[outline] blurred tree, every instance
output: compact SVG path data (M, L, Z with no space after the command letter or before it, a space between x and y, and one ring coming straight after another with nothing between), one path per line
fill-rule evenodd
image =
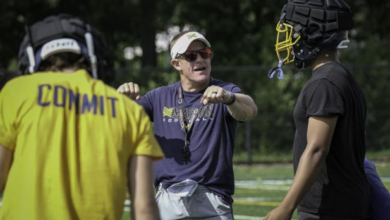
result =
M16 60L18 55L19 46L25 33L25 25L32 21L41 19L44 15L51 10L50 5L44 0L39 0L23 1L17 2L13 0L4 0L0 5L0 66L1 66L7 69L13 59ZM34 8L34 13L30 13L32 8Z
M193 0L189 1L169 0L162 1L152 0L28 0L3 0L0 6L0 67L7 69L15 68L19 45L25 33L24 26L29 25L51 14L68 13L79 16L99 29L105 37L115 59L118 76L112 86L116 86L126 81L133 81L140 84L143 92L178 80L178 73L170 67L167 52L156 53L156 34L177 26L181 30L188 26L204 34L211 43L214 53L212 73L214 77L235 83L254 98L259 108L259 116L252 129L254 140L253 144L263 152L268 152L274 149L283 150L293 138L292 134L283 129L293 130L294 126L291 116L299 91L310 75L307 71L298 71L290 65L284 67L286 76L284 80L268 79L267 74L270 68L277 64L274 45L276 38L275 28L282 7L288 0L233 0L225 1ZM368 114L368 126L379 127L378 134L367 133L374 148L381 149L390 143L390 139L386 135L390 130L387 113L382 113L390 110L390 99L386 99L384 94L390 93L387 83L390 79L386 69L390 62L387 53L390 43L387 34L390 24L387 14L390 8L390 2L381 0L347 0L354 13L355 27L350 32L350 49L341 52L340 60L353 69L366 94L368 108L377 110L381 114ZM124 48L142 46L143 55L131 61L124 59ZM280 144L271 144L275 136L279 138ZM237 140L240 146L244 146L243 140ZM378 67L373 69L372 64Z
M163 64L157 62L157 57L166 55L156 53L155 39L156 33L165 31L172 26L183 27L189 25L205 34L212 44L215 53L214 66L268 65L276 63L273 45L275 41L275 27L282 7L286 0L241 0L219 1L200 0L186 1L168 0L164 1L148 0L85 0L81 2L77 0L4 0L0 6L0 64L7 69L11 59L16 59L17 49L24 33L24 24L30 24L51 14L69 13L83 18L98 28L105 36L115 56L118 67L124 67L130 64L123 59L124 47L129 46L141 46L143 50L143 55L140 59L143 67L156 67ZM356 48L360 53L352 50L343 57L349 60L368 61L387 65L386 49L389 44L386 27L390 27L390 21L385 17L390 6L390 2L376 0L368 1L358 0L349 2L355 14L354 18L356 26L351 32L351 38L354 42L352 49Z

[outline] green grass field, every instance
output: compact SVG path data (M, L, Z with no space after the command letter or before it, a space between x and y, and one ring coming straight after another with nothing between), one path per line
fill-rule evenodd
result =
M264 216L281 202L290 186L293 178L293 169L291 164L281 164L276 165L254 165L250 166L242 165L236 165L234 166L236 185L235 195L233 197L235 201L233 207L235 219L246 220L261 220ZM390 192L390 163L376 163L377 171L386 187ZM122 220L130 220L129 211L125 211ZM297 219L296 213L295 212L292 218Z

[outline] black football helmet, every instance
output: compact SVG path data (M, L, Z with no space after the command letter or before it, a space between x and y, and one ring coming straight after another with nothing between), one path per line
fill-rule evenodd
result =
M280 20L276 28L277 32L276 51L278 58L285 64L289 63L294 61L294 65L300 69L304 67L304 62L312 59L317 56L319 52L330 49L339 48L337 49L347 48L348 40L346 31L352 29L353 25L352 13L349 6L342 0L290 0L282 9Z
M90 25L79 18L73 16L68 14L60 14L55 16L50 16L26 28L26 34L21 44L19 51L19 70L21 74L28 74L36 72L42 60L52 54L64 52L72 52L81 54L86 58L87 62L90 66L90 72L93 77L101 79L106 82L110 82L114 77L113 63L104 39L100 33Z

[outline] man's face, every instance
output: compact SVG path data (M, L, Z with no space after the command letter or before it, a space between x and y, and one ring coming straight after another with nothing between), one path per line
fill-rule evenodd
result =
M209 58L204 58L197 52L195 60L186 59L182 54L177 60L178 64L173 66L181 72L181 76L182 80L187 80L193 83L201 83L208 82L210 76L211 70L211 62L212 56ZM195 51L199 51L208 47L201 41L194 40L188 47L186 52Z

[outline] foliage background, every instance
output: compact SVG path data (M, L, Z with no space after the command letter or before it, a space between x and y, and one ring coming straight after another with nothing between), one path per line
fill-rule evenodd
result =
M178 74L169 65L169 52L156 52L156 34L165 32L175 26L182 30L186 27L202 32L211 43L214 54L212 76L235 83L246 93L253 97L259 109L258 117L249 124L240 124L237 141L237 152L250 151L266 154L278 153L291 151L294 134L294 125L292 119L292 112L300 89L310 76L310 70L299 71L290 66L284 68L286 76L284 80L268 79L266 74L277 62L273 47L276 37L275 28L282 7L288 0L232 0L220 1L198 0L84 0L2 0L0 6L0 73L3 83L17 70L17 55L20 43L24 35L24 27L53 14L68 13L79 16L90 23L103 33L114 57L117 72L116 79L111 85L115 87L126 81L137 82L142 88L142 93L158 86L169 84L178 80ZM386 15L390 8L390 2L381 0L347 0L354 13L355 28L350 32L350 48L341 52L340 59L348 68L352 69L366 94L368 110L367 121L367 142L369 151L382 151L390 148L390 100L388 96L390 88L387 84L390 80L388 72L389 60L387 53L390 43L388 36L390 21ZM123 58L124 49L129 46L142 48L144 54L130 61Z

